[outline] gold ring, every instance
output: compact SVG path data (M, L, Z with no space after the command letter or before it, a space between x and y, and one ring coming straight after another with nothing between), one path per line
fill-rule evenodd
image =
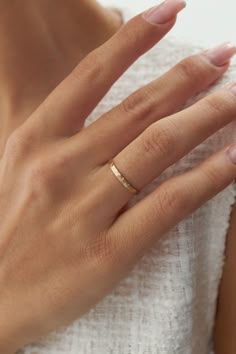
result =
M113 160L110 160L109 163L108 163L111 170L116 177L119 181L127 190L133 194L137 194L140 192L135 188L133 187L121 173L116 166Z

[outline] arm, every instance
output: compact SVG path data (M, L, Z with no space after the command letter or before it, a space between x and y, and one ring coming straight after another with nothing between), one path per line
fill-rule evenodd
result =
M228 233L226 248L226 260L224 268L222 280L220 288L218 306L216 318L216 323L214 335L215 347L215 354L232 354L236 353L236 275L236 228L236 203L232 210L230 226Z
M225 72L235 48L225 46L187 58L161 77L141 88L85 129L78 129L113 84L137 58L157 43L174 24L177 13L183 6L183 2L167 2L168 9L161 7L131 19L115 36L87 56L23 124L10 135L4 150L0 168L0 290L0 353L8 354L62 326L67 325L87 312L117 285L154 242L187 216L232 183L236 175L236 144L232 145L230 150L222 149L193 169L163 182L159 187L130 209L123 211L133 196L114 176L107 163L112 158L131 183L140 191L155 178L211 135L235 119L236 105L236 84L225 87L184 110L179 111L186 100L212 83Z

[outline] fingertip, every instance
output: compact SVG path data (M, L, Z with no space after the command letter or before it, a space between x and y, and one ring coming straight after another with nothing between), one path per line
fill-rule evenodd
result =
M156 6L148 10L143 13L142 16L144 20L153 25L162 25L167 23L177 16L178 13L183 10L186 6L186 2L183 0L167 0Z
M227 42L213 48L203 51L202 53L211 64L217 67L224 67L225 65L229 65L229 64L231 60L236 54L236 46L228 42Z

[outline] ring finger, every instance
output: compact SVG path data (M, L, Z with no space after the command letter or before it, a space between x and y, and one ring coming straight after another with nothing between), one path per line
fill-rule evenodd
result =
M79 136L74 136L71 141L76 141L76 149L77 147L77 139L91 140L91 149L96 150L96 155L92 154L90 160L92 164L102 164L114 156L144 131L152 123L178 111L182 108L186 101L197 93L205 89L214 82L227 70L230 58L236 53L236 47L227 43L205 52L191 56L183 60L168 72L158 79L150 83L132 94L121 103L85 129Z
M112 224L109 235L106 241L110 248L116 250L117 258L119 265L126 264L132 264L143 255L148 248L152 246L153 242L169 231L179 222L189 215L226 188L235 179L236 171L236 144L225 147L208 158L197 166L181 175L175 176L171 178L163 183L151 193L127 211L123 213Z
M125 175L126 180L138 190L143 188L167 168L177 161L210 136L229 123L235 118L236 108L236 84L227 87L203 99L194 105L180 112L152 124L137 138L117 155L114 159L115 164L120 172ZM110 170L107 163L96 173L100 175L100 181L105 181L103 195L103 204L109 206L107 211L110 215L114 215L132 198L132 194L122 185ZM98 175L96 177L98 182Z

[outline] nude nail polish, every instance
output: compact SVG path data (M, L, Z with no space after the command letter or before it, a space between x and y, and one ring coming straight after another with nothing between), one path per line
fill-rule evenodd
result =
M204 52L204 53L210 61L213 64L217 66L223 66L228 63L229 63L230 59L236 54L236 46L228 42L226 43L224 43L212 49L210 49Z
M234 83L228 86L228 87L232 94L236 96L236 83Z
M226 153L228 156L230 160L233 164L236 164L236 143L233 143L226 151Z
M185 8L186 4L187 3L183 0L166 0L159 5L151 8L143 13L143 18L148 22L155 25L164 24L170 21L175 18L178 13Z

